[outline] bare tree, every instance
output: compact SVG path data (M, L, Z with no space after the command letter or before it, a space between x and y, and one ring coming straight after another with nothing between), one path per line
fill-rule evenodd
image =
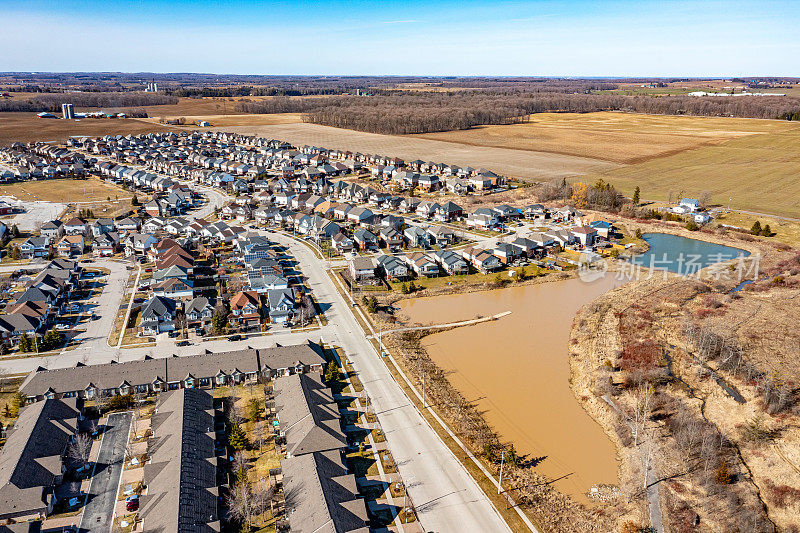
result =
M73 442L68 446L68 457L84 464L88 462L89 457L93 442L93 440L89 434L85 433L78 433L74 438Z
M232 519L245 525L249 526L251 521L253 505L253 496L249 484L245 482L239 482L232 486L226 497L226 505Z

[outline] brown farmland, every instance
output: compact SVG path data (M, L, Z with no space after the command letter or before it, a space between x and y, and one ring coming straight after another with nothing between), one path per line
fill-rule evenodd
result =
M543 113L531 115L528 122L522 124L481 126L466 130L424 134L418 136L424 138L472 145L556 153L630 164L706 146L719 144L731 139L758 134L786 131L797 127L788 122L766 120L650 115L614 112L580 113Z
M510 176L538 180L546 180L564 177L573 177L610 170L620 165L615 163L573 156L524 150L481 146L471 146L458 143L427 139L414 136L394 136L360 132L310 124L281 124L268 126L238 126L218 128L241 133L257 135L281 139L297 145L307 144L339 149L397 156L409 160L419 159L487 169Z

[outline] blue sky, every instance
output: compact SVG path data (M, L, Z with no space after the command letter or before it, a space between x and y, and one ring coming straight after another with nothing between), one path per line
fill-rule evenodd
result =
M800 75L800 0L657 1L586 0L494 1L313 1L111 0L1 0L0 33L7 48L0 58L0 71L65 71L194 72L251 74L442 75L650 76Z

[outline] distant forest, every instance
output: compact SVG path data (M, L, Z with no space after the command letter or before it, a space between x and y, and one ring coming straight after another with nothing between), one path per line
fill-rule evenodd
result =
M68 92L66 93L46 93L38 94L29 99L24 100L8 99L10 100L0 99L0 111L29 112L39 112L43 111L60 112L62 103L71 103L77 108L109 108L136 107L171 104L178 104L178 97L158 93L134 92L108 92L104 93L96 92L78 93Z
M308 99L277 98L263 101L242 101L237 106L238 111L249 113L302 113L305 122L382 134L408 134L467 129L479 125L516 123L524 121L529 114L543 112L570 112L581 113L601 111L616 111L671 115L711 116L728 116L771 119L800 120L800 99L791 97L754 97L626 96L611 94L573 93L532 93L475 91L451 92L397 92L367 97L342 96Z

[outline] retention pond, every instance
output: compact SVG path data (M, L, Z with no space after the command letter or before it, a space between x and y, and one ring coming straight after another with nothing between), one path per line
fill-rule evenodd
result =
M587 502L585 494L593 484L616 484L618 466L613 445L597 423L581 408L569 385L568 341L574 316L582 306L621 283L609 274L602 279L589 283L573 279L480 292L408 300L401 303L402 314L408 321L423 324L452 322L509 311L513 313L501 319L430 335L423 339L423 344L434 361L446 371L452 372L449 378L468 400L475 401L504 441L514 443L518 453L530 459L542 459L535 469L555 481L557 488L581 501Z

